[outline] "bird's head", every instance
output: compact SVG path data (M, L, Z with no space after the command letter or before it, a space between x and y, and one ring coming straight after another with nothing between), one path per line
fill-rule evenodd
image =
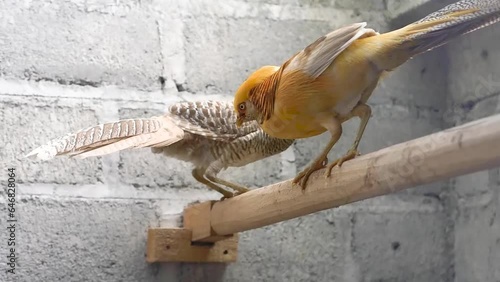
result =
M236 124L239 128L245 121L258 120L260 117L260 113L252 101L250 93L254 89L266 79L276 72L280 68L277 66L264 66L259 69L251 74L240 86L236 92L233 102L234 108L237 115L237 119Z

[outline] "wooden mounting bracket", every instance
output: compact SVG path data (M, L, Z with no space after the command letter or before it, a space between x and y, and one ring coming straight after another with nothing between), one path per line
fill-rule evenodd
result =
M238 235L231 236L214 243L206 243L192 242L192 233L190 229L176 228L153 228L148 230L147 243L147 251L146 260L148 263L161 262L202 262L207 263L211 262L218 263L226 263L235 262L237 258Z
M185 208L183 218L183 224L186 229L192 230L192 240L199 242L216 242L225 239L233 235L217 235L212 228L211 223L211 213L213 205L216 201L208 201L206 202L198 203Z
M209 201L189 206L184 210L183 221L184 228L152 228L148 230L147 245L147 252L146 261L150 263L159 262L202 262L207 263L211 262L224 263L234 262L237 260L238 234L221 236L216 234L211 227L210 214L212 206L215 201Z

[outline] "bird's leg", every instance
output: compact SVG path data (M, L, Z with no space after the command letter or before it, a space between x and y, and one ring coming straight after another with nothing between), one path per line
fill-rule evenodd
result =
M210 181L226 186L235 190L238 191L237 195L243 194L244 193L249 191L251 190L247 188L238 184L230 182L226 180L219 178L215 176L207 175L207 177Z
M209 180L204 177L203 175L204 173L197 169L193 169L192 174L192 175L197 181L222 194L224 196L220 199L221 201L227 198L231 198L235 195L234 194L213 183Z
M313 172L322 168L327 164L328 160L327 156L333 146L337 143L340 138L342 133L342 129L340 121L338 119L330 117L327 121L326 119L321 120L321 124L332 134L330 140L320 155L313 161L311 165L307 167L294 178L293 183L295 184L300 181L300 185L303 191L306 187L306 184L308 179Z
M360 118L361 120L356 137L352 146L345 155L336 160L327 166L326 173L325 171L325 176L328 177L331 175L331 170L337 165L340 167L344 162L355 158L355 157L361 155L358 151L358 147L363 134L371 115L371 108L367 105L363 103L359 103L350 113L349 119L356 116Z

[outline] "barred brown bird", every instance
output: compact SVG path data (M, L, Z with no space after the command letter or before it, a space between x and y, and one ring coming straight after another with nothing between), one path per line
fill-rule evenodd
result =
M224 195L225 199L235 195L218 185L226 186L235 190L240 194L249 191L246 187L216 177L219 172L230 167L240 167L282 152L292 145L294 141L270 137L259 126L257 122L247 122L241 128L236 128L236 116L231 102L211 101L181 102L170 106L164 115L149 118L129 119L97 125L65 136L33 150L25 157L33 157L43 160L48 160L58 156L66 155L71 157L82 158L100 156L126 149L150 147L153 153L162 153L167 156L194 164L192 174L195 179L200 182Z

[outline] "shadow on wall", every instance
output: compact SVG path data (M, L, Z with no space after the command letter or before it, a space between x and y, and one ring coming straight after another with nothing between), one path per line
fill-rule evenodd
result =
M225 264L213 263L206 264L184 263L179 264L180 267L178 279L179 282L185 282L208 281L223 281L224 274L227 266L229 266Z

